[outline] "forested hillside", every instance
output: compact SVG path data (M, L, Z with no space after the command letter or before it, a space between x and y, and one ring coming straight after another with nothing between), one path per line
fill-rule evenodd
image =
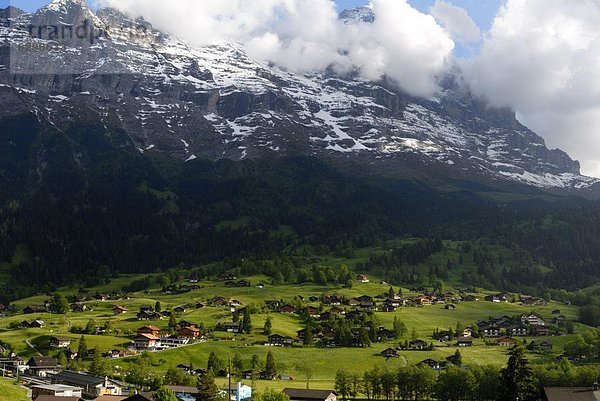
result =
M283 157L253 160L208 162L200 159L185 163L169 159L152 159L121 145L125 140L122 132L106 132L102 126L76 125L63 134L38 122L32 115L3 119L0 132L0 186L7 189L0 193L0 262L5 301L69 282L89 285L120 272L151 272L179 265L192 266L213 261L248 259L262 260L297 254L308 245L316 254L343 253L405 237L427 238L438 242L417 250L401 247L370 262L374 268L389 265L387 275L402 281L406 266L418 264L434 251L442 239L469 243L479 249L459 251L453 264L460 265L460 253L477 271L460 277L468 284L514 288L518 285L573 289L584 287L600 277L600 205L594 202L539 193L521 194L473 183L459 183L441 190L431 183L345 173L324 161L308 157ZM493 244L511 250L508 260L476 244L491 238Z

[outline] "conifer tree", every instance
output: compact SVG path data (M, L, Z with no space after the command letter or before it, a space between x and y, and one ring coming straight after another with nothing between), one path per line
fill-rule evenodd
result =
M241 324L241 328L243 333L250 334L252 331L252 324L251 319L250 312L248 308L245 308L244 311Z
M78 345L77 358L81 360L82 359L84 359L87 355L87 347L85 337L82 335L81 337Z
M270 336L272 333L272 321L270 315L266 320L264 326L263 331L265 335Z
M265 373L270 377L275 377L277 374L277 370L275 360L273 355L271 351L269 351L267 355L265 369Z
M513 400L525 401L537 399L533 373L525 356L525 350L522 346L517 344L508 352L509 358L506 368L502 369L501 374L501 378L502 400L512 401Z
M198 399L205 401L214 401L217 397L219 390L215 382L213 374L209 371L206 375L200 376L197 383L198 393Z

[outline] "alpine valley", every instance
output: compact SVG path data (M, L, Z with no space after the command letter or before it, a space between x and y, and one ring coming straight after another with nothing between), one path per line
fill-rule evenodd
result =
M84 0L54 0L34 13L9 7L0 13L0 401L52 400L137 401L389 401L412 400L465 401L574 401L600 398L600 180L581 174L580 164L563 151L548 149L543 138L519 122L513 110L496 108L472 94L457 61L436 79L439 90L428 99L411 95L388 76L369 82L358 67L341 70L337 64L313 73L299 73L252 58L252 47L229 39L198 47L142 19L111 8L91 9ZM383 25L377 4L411 7L406 0L373 0L371 7L349 9L336 16L334 1L159 0L168 7L188 3L202 16L204 5L245 9L277 3L330 6L330 19L335 27L362 32ZM535 2L510 0L505 7ZM438 7L453 7L450 1L437 1ZM563 25L578 25L560 15ZM389 19L398 24L400 11ZM584 6L599 8L590 0Z

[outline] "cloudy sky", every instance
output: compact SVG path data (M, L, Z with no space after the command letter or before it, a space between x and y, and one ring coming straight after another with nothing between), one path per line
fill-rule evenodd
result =
M156 25L201 46L223 36L243 42L253 57L270 61L299 72L318 70L332 65L341 72L358 65L365 78L376 79L384 75L391 77L406 91L419 96L432 97L437 89L435 78L450 68L460 66L465 82L476 94L487 98L493 105L512 107L517 113L520 120L545 138L549 147L559 147L581 161L584 173L600 177L600 17L600 0L370 0L377 19L374 24L344 25L336 17L342 8L367 4L368 0L215 0L95 0L144 15ZM44 0L12 0L10 4L29 10L39 7ZM0 0L0 6L8 5L8 0Z

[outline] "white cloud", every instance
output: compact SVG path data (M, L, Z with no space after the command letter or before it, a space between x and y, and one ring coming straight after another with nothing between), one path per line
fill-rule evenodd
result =
M518 116L519 120L536 132L544 136L549 147L562 149L579 160L582 167L582 173L591 176L600 177L600 108L593 108L589 110L560 113L556 113L545 111Z
M435 17L456 40L463 43L477 42L481 37L481 32L478 26L465 9L454 5L442 0L436 0L435 4L430 9L430 14Z
M600 146L597 129L600 125L600 23L600 0L581 0L575 1L553 0L508 0L497 15L490 32L486 35L480 54L472 60L464 62L465 76L476 94L487 97L495 106L511 106L520 113L521 119L546 138L550 145L561 147L582 160L584 171L598 173Z
M359 47L351 47L351 55L354 63L372 74L380 67L379 74L384 73L399 82L401 87L415 94L427 95L435 92L437 88L435 81L436 76L445 69L454 49L454 42L432 16L420 12L410 6L406 0L372 0L372 5L375 16L375 22L370 26L371 31L366 40L361 42Z
M285 68L298 72L321 70L331 65L342 71L357 65L365 77L371 79L380 79L384 74L396 81L401 88L414 95L428 97L436 92L436 77L441 74L452 54L454 43L447 32L429 15L421 13L410 6L406 0L373 0L371 5L377 20L372 24L344 24L339 21L334 1L329 0L174 0L167 2L160 0L101 0L122 10L145 17L156 26L196 45L205 45L219 39L232 39L246 44L250 56L275 63Z

